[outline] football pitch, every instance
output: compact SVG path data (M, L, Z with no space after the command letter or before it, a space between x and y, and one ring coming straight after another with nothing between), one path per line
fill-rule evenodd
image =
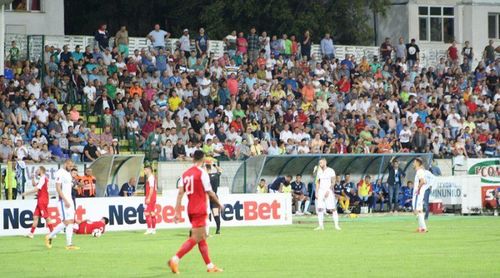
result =
M411 216L375 216L355 219L340 218L342 231L334 231L332 222L325 223L325 231L314 231L316 217L305 217L294 219L297 223L292 226L223 228L222 235L213 236L208 241L211 258L216 265L224 269L223 273L206 273L206 268L196 246L180 263L180 277L202 277L211 275L225 277L500 277L500 217L431 216L428 225L430 232L424 235L414 232L417 226L415 218ZM74 243L82 249L68 252L64 248L65 237L62 233L55 239L51 250L46 249L41 234L33 239L19 237L0 237L0 277L173 277L166 265L168 258L174 254L187 237L188 229L159 230L156 235L145 236L140 232L110 232L97 239L90 236L75 236Z

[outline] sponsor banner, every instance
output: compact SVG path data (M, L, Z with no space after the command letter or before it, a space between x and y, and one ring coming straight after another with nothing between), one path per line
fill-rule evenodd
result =
M466 161L467 171L469 175L479 175L481 179L480 183L482 187L481 192L482 208L487 208L491 209L496 207L496 200L493 198L495 194L495 189L500 187L500 158L487 158L483 159L467 159Z
M231 194L219 196L224 206L221 216L222 226L252 226L285 225L292 224L291 201L291 196L287 194ZM141 230L146 228L144 213L144 197L117 197L113 198L80 198L76 200L75 217L76 221L89 220L95 221L103 217L108 217L110 222L106 227L107 231ZM0 202L0 236L15 235L26 235L33 222L33 211L36 205L36 200L15 200ZM161 229L190 227L186 211L187 198L183 200L183 212L179 223L174 223L176 195L167 197L159 197L156 206L157 228ZM59 202L52 198L49 205L49 214L55 223L60 223ZM39 223L36 233L43 234L49 232L44 223Z
M467 159L466 162L467 167L467 171L469 175L477 175L481 176L481 182L485 185L500 185L500 158L492 158L488 159Z
M55 173L60 169L60 165L56 163L49 163L43 164L26 164L25 173L26 180L25 185L25 192L33 190L34 186L32 183L32 178L35 172L40 166L44 166L46 169L46 173L49 178L49 183L48 188L49 196L56 196L55 181ZM79 175L84 175L84 170L85 164L80 163L75 165L78 170ZM35 199L36 194L32 194L26 197L26 199ZM7 166L7 164L0 164L1 169L5 169ZM18 195L18 199L22 198Z
M498 186L482 186L481 189L481 199L482 207L491 209L492 208L496 208L497 206L497 197L500 191L500 185Z
M450 176L442 177L444 176L439 176L435 178L435 182L433 185L431 194L430 199L430 203L434 200L441 200L443 205L456 205L461 204L462 198L462 187L464 184L464 180L460 177L454 176Z
M438 200L442 202L443 205L461 205L462 213L480 213L482 206L481 190L482 190L480 179L482 179L477 175L468 175L466 176L449 176L445 177L441 176L436 177L436 181L433 186L430 198L430 202Z
M481 178L477 175L469 175L467 176L456 176L456 178L460 178L462 182L462 192L461 210L462 214L480 214L482 210L481 191Z

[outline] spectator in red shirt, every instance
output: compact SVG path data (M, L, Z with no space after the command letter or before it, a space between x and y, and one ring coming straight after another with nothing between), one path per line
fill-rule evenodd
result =
M340 80L336 83L336 85L338 88L339 92L346 93L348 93L349 92L351 88L351 84L350 83L347 79L345 75L343 75Z
M238 93L238 81L236 77L235 73L231 73L230 77L227 81L227 86L231 96L236 96Z
M453 41L452 45L448 48L448 58L450 61L450 62L454 64L458 62L458 50L456 46L456 41Z
M241 133L243 130L243 126L242 119L239 117L237 117L231 122L230 127L236 128L235 129L235 131L239 133Z
M226 139L226 141L224 145L224 153L227 158L232 159L234 158L235 152L235 147L234 142L229 139Z
M307 123L308 117L304 112L302 108L299 108L298 111L298 113L295 120L300 126L305 126L303 125Z

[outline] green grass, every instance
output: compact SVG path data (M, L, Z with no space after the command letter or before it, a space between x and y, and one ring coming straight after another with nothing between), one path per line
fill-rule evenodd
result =
M429 224L430 233L418 234L414 232L417 223L414 217L406 216L341 219L342 232L334 231L332 222L327 223L325 231L313 231L315 218L301 218L301 223L290 226L266 227L223 228L221 236L216 236L209 239L210 254L215 264L225 269L224 273L211 275L226 277L460 277L500 277L500 219L496 217L467 217L449 216L431 217ZM140 232L110 232L97 239L87 236L76 236L74 241L82 250L67 252L64 248L64 234L59 235L50 251L45 248L42 236L36 236L33 240L20 237L0 237L0 277L171 277L166 265L167 259L174 254L186 238L188 230L160 230L155 236L145 236ZM206 276L204 263L198 251L195 247L180 263L181 277L201 277Z

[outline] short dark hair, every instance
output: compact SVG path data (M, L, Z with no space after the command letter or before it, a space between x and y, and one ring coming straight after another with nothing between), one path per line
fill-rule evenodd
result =
M107 217L103 217L105 224L108 224L109 223L109 219Z
M421 165L423 165L424 164L422 158L419 157L414 160L416 161Z
M193 155L193 157L194 161L198 162L202 160L205 156L204 152L200 150L196 150Z
M144 167L144 169L148 168L148 169L152 170L152 168L150 164L146 164Z

